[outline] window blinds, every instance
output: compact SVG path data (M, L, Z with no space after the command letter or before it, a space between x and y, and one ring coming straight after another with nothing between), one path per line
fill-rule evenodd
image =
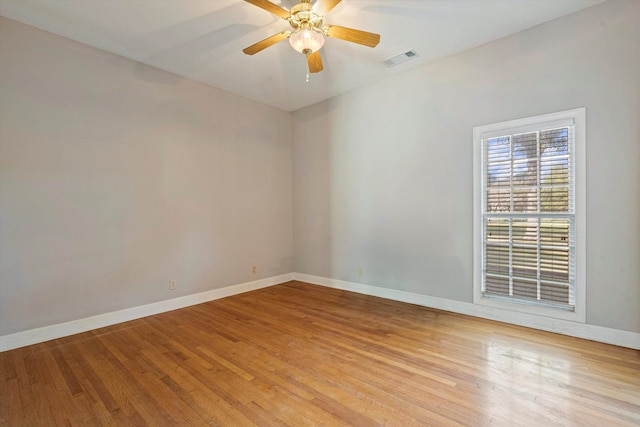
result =
M483 276L482 293L488 297L505 298L564 307L572 310L575 305L575 242L574 165L573 120L537 124L535 128L519 128L482 135L483 159Z

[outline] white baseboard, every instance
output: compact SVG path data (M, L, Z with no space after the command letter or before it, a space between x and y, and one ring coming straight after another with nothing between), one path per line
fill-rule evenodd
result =
M226 287L149 304L72 321L29 330L8 335L0 336L0 352L63 337L152 315L174 310L226 297L246 292L271 286L293 280L293 273L286 274Z
M298 273L294 273L294 279L313 284L409 303L423 306L522 326L600 342L635 349L640 349L640 333L632 332L565 320L555 319L491 307L476 305L472 303L463 302L428 296L409 292L345 281Z
M386 288L298 273L290 273L259 280L149 304L59 324L43 327L7 335L0 336L0 352L42 342L136 319L218 299L295 280L413 304L532 328L640 350L640 333L621 330L563 320L549 318L440 298Z

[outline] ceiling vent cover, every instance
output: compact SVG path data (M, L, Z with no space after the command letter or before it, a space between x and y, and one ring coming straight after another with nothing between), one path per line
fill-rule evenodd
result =
M384 65L390 68L399 65L415 58L419 56L415 50L410 50L406 52L395 56L384 61Z

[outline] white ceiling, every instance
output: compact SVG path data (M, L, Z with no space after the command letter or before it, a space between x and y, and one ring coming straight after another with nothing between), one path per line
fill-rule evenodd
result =
M289 111L298 109L440 58L448 56L599 3L604 0L344 0L327 15L325 23L355 28L381 34L381 43L374 49L336 39L327 39L322 55L325 70L306 81L307 66L305 57L294 50L284 41L253 56L243 54L242 49L264 38L290 28L288 23L259 8L240 0L0 0L0 15L58 34L107 51ZM381 64L384 60L412 49L418 52L419 58L390 69ZM287 10L298 1L292 0L273 0Z

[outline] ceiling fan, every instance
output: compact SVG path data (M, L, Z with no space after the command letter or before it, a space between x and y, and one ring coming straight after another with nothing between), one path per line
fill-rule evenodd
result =
M243 0L249 3L261 8L287 21L293 27L293 31L283 31L267 38L244 49L243 52L248 55L253 55L287 38L294 49L306 55L309 72L316 73L324 70L319 50L324 44L324 36L335 38L371 47L376 47L380 40L380 35L359 30L332 25L323 25L324 15L331 11L342 0L318 0L312 5L310 0L300 0L301 2L293 6L289 11L267 0Z

